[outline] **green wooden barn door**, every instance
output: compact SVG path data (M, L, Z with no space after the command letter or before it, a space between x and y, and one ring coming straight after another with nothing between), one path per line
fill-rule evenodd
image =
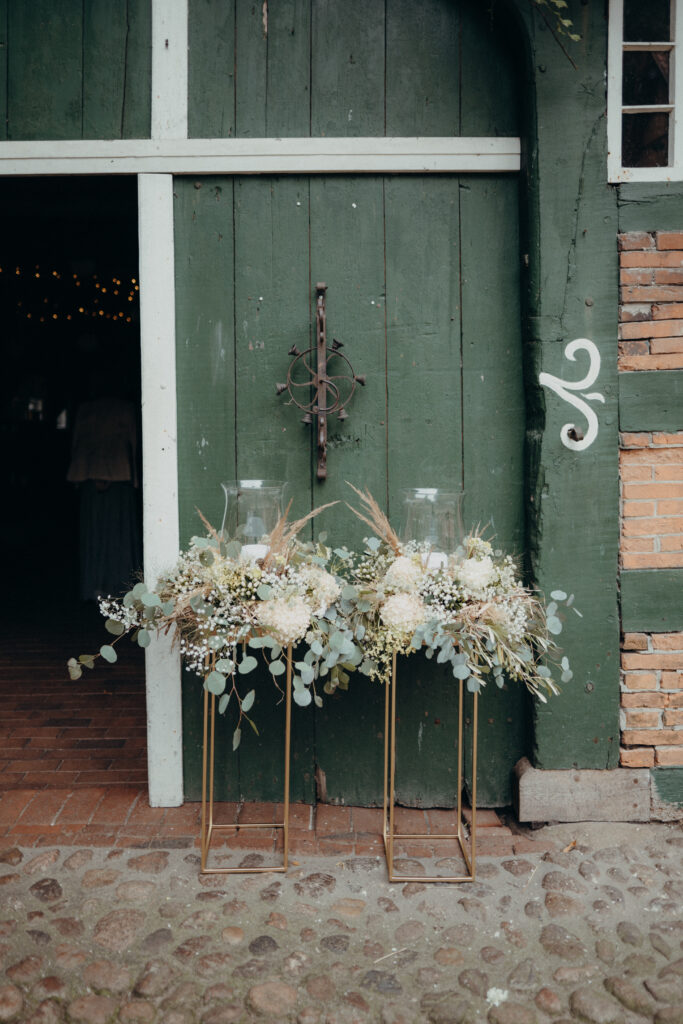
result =
M459 486L466 491L465 516L468 524L488 524L503 548L523 553L522 493L524 416L519 303L518 183L514 175L350 175L177 179L176 243L178 326L179 483L183 540L196 531L195 505L216 522L221 516L220 480L236 476L284 477L292 484L295 516L322 502L339 501L314 526L357 549L367 531L343 504L352 496L346 481L368 487L396 520L400 519L400 489L409 486ZM249 104L268 108L239 122L247 100L236 106L237 134L277 132L284 134L516 134L511 87L501 105L497 77L480 78L493 44L487 24L471 4L415 3L399 0L371 4L314 0L309 22L290 5L304 49L290 51L296 34L276 36L270 23L263 88L251 90ZM318 709L295 710L293 799L313 799L317 790L329 800L372 804L381 800L383 691L360 677ZM454 797L454 686L434 665L417 656L400 665L399 798L408 804L451 805ZM315 282L327 283L328 334L340 340L356 372L368 378L348 408L348 420L330 420L327 480L317 481L314 441L298 410L275 395L275 382L285 379L292 344L304 350L313 340ZM479 791L483 805L510 802L510 768L526 750L524 697L517 690L494 691L481 699ZM255 712L262 735L245 737L237 758L227 752L221 775L225 797L279 798L281 709L273 707L271 684L263 679ZM268 106L268 82L286 65L290 76L302 60L310 70L311 96L307 131L298 123L299 107L283 108L278 90ZM191 679L185 699L186 793L196 799L199 783L199 686ZM242 27L235 41L248 40L251 76L263 42L259 26Z

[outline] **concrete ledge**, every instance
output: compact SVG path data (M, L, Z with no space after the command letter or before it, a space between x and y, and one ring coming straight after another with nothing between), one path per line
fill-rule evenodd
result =
M526 757L515 764L513 788L516 814L520 822L548 822L605 821L642 822L650 820L650 769L572 770L542 770L534 768Z

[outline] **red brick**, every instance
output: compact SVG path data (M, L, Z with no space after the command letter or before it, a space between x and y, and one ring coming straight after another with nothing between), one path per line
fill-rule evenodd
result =
M683 249L683 232L677 231L656 231L656 246L658 250L666 250Z
M38 791L34 789L19 789L8 792L4 792L0 800L0 825L9 825L13 824L21 818L23 814L30 806L33 800L37 795Z
M656 766L672 766L683 765L683 746L674 748L656 748L655 753L655 762Z
M623 268L638 267L679 267L683 266L683 253L674 251L639 252L635 251L623 252L620 256L620 265Z
M648 304L633 304L629 305L621 305L619 308L619 319L621 323L636 322L648 320L652 319L652 305ZM676 315L672 313L672 318ZM666 304L667 306L673 304Z
M620 753L620 763L622 767L639 768L654 767L655 755L654 748L647 748L639 747L629 749L621 748Z
M380 833L382 830L382 815L383 813L381 808L370 808L352 807L352 826L355 833Z
M100 788L94 789L84 789L73 793L57 817L56 822L60 827L72 823L88 824L105 795L105 790Z
M503 835L492 835L490 830L487 829L477 833L476 851L477 856L493 856L497 857L510 856L514 853L513 844L518 839L511 834L507 836Z
M644 691L651 691L657 689L657 677L652 672L627 672L624 677L624 684L629 690Z
M644 286L648 286L653 284L654 273L652 269L620 269L619 280L622 286L635 286L639 285Z
M669 517L664 527L662 519L654 517L625 521L623 527L625 536L645 535L646 536L657 535L661 533L674 533L683 532L683 517Z
M652 434L644 432L637 433L631 432L622 432L620 435L620 444L622 448L647 448L652 442Z
M654 248L655 244L655 236L649 233L640 231L635 231L631 232L617 234L619 251L630 250L642 250Z
M662 673L661 680L661 690L674 690L683 688L683 672L666 671Z
M674 319L683 318L683 302L668 302L670 303L657 304L651 305L652 315L653 319L657 320L662 319Z
M419 835L420 836L428 834L428 823L426 814L424 810L411 808L399 807L395 807L394 812L394 828L396 832ZM449 820L453 821L454 817L451 811Z
M635 356L623 356L619 358L618 367L620 371L648 371L674 369L678 369L683 367L683 355L680 353L671 353L669 354Z
M654 270L654 276L655 284L670 285L679 285L683 283L683 272L680 268L658 268Z
M654 730L625 730L622 734L622 741L625 746L657 745L665 746L683 744L683 732L676 730L652 729Z
M683 692L670 692L665 694L667 701L667 706L672 707L678 708L683 707Z
M645 692L633 693L622 692L620 702L622 707L627 708L663 708L669 706L669 696L664 693L643 691Z
M643 501L624 501L622 508L622 516L629 518L651 517L656 514L655 506L653 502Z
M654 468L655 478L656 481L676 481L683 480L683 459L680 465L675 465L659 466Z
M661 516L683 515L683 499L677 500L662 500L657 503L657 514ZM675 485L680 487L683 485ZM667 485L673 487L674 485Z
M683 335L683 320L659 320L655 322L642 322L620 325L620 337L625 340L634 339L659 338L665 337L669 338Z
M655 650L683 650L683 633L652 633L652 645Z
M201 814L201 805L198 803L187 803L182 806L167 808L163 823L163 829L165 833L169 828L179 829L185 827L191 830L199 826ZM217 818L219 813L217 809L219 805L214 805L214 817Z
M656 286L638 285L624 285L621 290L621 303L661 302L670 301L683 301L683 285Z
M623 497L629 499L636 499L640 500L652 498L672 498L683 497L683 483L658 483L629 483L624 485L623 490Z
M21 819L22 823L27 825L36 824L42 825L46 824L53 824L71 794L71 789L52 789L40 793L32 800Z
M626 724L626 728L631 729L656 729L660 726L661 713L657 710L641 710L643 709L634 710L630 709L625 711Z
M635 653L624 653L622 656L622 667L626 669L645 669L651 671L657 669L679 670L683 669L683 653L665 653L660 652L656 653L639 654Z
M630 340L620 341L618 347L618 353L620 358L623 356L631 356L646 355L650 353L650 341L641 339L639 340Z
M623 635L622 644L622 649L630 651L646 651L648 648L648 634L644 633L640 633L628 632Z
M669 709L664 711L663 716L663 723L665 727L673 727L679 725L683 725L683 709ZM683 734L682 732L680 741L683 746Z
M498 814L495 810L489 809L479 809L476 814L477 822L477 829L482 828L501 827L502 823ZM471 823L472 819L472 810L468 807L463 807L463 817L466 822Z
M121 789L107 793L93 814L91 824L103 832L108 830L103 826L111 824L117 825L126 823L132 809L137 801L146 800L146 792L140 787L122 787Z
M679 551L683 550L683 534L677 534L679 535L663 536L660 539L660 551Z
M654 552L655 548L655 543L654 538L640 537L624 539L622 536L620 547L622 553L630 552L641 553Z
M653 339L650 345L650 349L653 354L668 353L679 353L683 352L683 339L675 337L669 336Z
M683 431L680 431L671 433L655 431L652 435L654 445L674 446L676 445L683 446Z
M318 804L316 809L315 824L316 833L320 836L326 833L331 834L341 832L349 834L352 830L351 809L346 806L338 806L326 804Z

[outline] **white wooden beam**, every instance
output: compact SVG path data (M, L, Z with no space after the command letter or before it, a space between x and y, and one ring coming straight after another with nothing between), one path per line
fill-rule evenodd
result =
M143 523L145 579L150 587L155 583L160 572L176 562L179 544L178 482L176 416L175 303L173 217L173 180L172 175L140 175L138 182L143 468ZM146 650L146 684L149 800L152 806L179 806L183 801L181 683L180 657L167 638L156 638Z
M24 142L0 142L0 175L125 174L153 173L172 174L215 174L405 173L514 172L520 170L520 139L515 137L408 137L394 138L372 137L339 137L335 138L235 139L76 140Z
M151 133L153 139L187 139L188 123L188 0L152 0L152 82Z

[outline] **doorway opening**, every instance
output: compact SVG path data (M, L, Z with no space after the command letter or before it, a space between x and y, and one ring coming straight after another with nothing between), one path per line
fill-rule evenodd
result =
M101 661L77 683L68 680L66 660L81 653L96 654L105 637L96 594L121 592L141 569L140 348L136 178L120 177L73 177L4 179L0 183L0 307L2 311L0 417L5 485L0 511L3 555L2 620L6 639L0 663L0 693L5 721L13 723L0 767L0 785L92 785L105 779L138 783L145 780L144 670L140 651L127 650L109 673ZM122 438L112 408L126 421L127 469L110 457ZM127 506L129 536L112 527L111 497Z

